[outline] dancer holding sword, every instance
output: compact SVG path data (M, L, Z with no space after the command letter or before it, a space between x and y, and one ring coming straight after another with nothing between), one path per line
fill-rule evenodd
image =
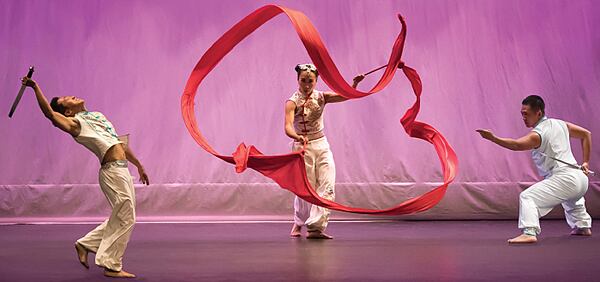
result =
M534 129L523 137L516 139L498 137L489 130L480 129L476 130L482 137L510 150L517 151L531 150L532 158L540 174L544 179L525 190L520 195L519 221L518 226L524 233L507 241L511 243L535 243L541 231L539 218L550 212L555 205L562 204L564 209L567 222L572 229L571 235L591 236L591 218L586 210L584 196L588 188L588 179L586 175L594 173L589 170L590 153L592 144L591 132L577 125L557 119L549 118L545 116L545 104L542 98L536 95L531 95L522 100L521 114L526 127ZM572 153L569 138L576 138L581 140L583 155L583 163L578 165Z
M89 268L87 257L90 252L95 254L95 264L104 268L104 275L109 277L124 278L134 278L134 275L123 270L122 259L135 223L135 193L132 178L128 169L128 161L136 165L142 183L148 185L149 181L144 169L129 147L119 139L113 126L102 113L87 111L83 99L72 96L54 97L49 104L40 87L31 77L31 70L29 75L22 78L22 85L30 87L34 90L38 104L42 112L56 127L72 136L76 142L81 144L90 150L98 157L101 167L99 171L100 188L106 197L112 209L110 217L100 225L83 237L76 241L75 246L79 261L84 267ZM11 112L13 112L19 99L18 97Z

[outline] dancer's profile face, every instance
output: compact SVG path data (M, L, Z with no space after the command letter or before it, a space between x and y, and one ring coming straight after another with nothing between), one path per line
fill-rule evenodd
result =
M67 116L71 116L73 112L77 109L81 107L83 107L85 101L83 99L73 96L64 96L59 98L57 102L62 105L66 109L65 113Z
M311 93L314 89L316 85L317 81L317 77L314 72L308 71L302 71L299 76L298 79L299 89L302 93L307 94Z
M521 110L521 114L526 127L530 128L534 126L542 117L542 113L541 110L535 111L528 105L522 105Z

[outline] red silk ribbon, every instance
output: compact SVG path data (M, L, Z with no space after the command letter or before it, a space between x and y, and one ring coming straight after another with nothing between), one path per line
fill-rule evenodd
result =
M238 173L249 167L272 179L283 188L290 191L306 201L320 206L339 211L368 214L391 215L409 214L424 211L433 207L442 199L448 186L454 179L458 170L458 162L456 154L442 134L433 127L416 119L419 112L422 87L421 81L417 72L403 63L401 59L406 33L406 24L403 18L399 16L402 29L395 42L386 68L382 76L375 86L369 92L362 92L353 88L344 80L330 56L321 39L319 34L308 18L301 12L275 5L265 5L244 18L219 38L202 56L190 75L181 99L181 108L184 121L189 132L197 143L208 152L225 161L234 164ZM441 163L443 172L443 184L422 195L403 202L391 208L380 210L349 207L320 197L311 186L307 177L304 162L304 150L282 155L264 155L252 145L248 147L242 142L231 156L221 155L212 148L199 130L195 116L194 101L199 85L207 75L239 42L265 23L280 13L284 13L290 20L314 64L317 68L323 81L334 91L347 98L359 98L373 94L385 88L392 79L398 67L401 67L403 72L410 82L416 98L415 103L406 112L400 121L409 136L422 139L433 144Z

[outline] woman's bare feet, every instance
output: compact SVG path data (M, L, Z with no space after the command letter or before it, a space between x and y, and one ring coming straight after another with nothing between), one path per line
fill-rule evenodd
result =
M105 269L104 274L105 276L115 278L133 278L137 277L133 274L122 270L117 272L118 271L113 271L109 269Z
M310 239L333 239L333 237L329 235L324 233L321 231L309 231L307 237L305 238Z
M88 258L88 253L87 249L78 243L76 241L75 246L79 261L85 268L89 269Z
M296 238L301 236L301 226L295 224L294 223L291 231L290 234L291 238L292 237Z
M591 228L575 228L571 231L571 235L580 236L591 236L592 234Z
M528 244L535 243L537 242L537 238L538 237L529 235L523 234L520 235L514 238L508 240L508 243L511 244Z

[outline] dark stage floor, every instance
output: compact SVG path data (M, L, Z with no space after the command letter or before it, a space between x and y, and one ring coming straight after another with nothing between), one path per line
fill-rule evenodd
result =
M138 281L600 281L600 234L590 237L568 237L569 229L564 221L542 221L543 232L537 245L509 246L505 240L517 234L516 221L443 221L353 222L332 222L328 231L337 238L327 241L311 241L304 239L292 239L287 236L292 223L235 223L137 224L125 258L125 269L138 275ZM93 267L86 271L77 261L73 245L76 239L94 227L93 225L0 225L0 281L115 281L102 276L101 268Z

